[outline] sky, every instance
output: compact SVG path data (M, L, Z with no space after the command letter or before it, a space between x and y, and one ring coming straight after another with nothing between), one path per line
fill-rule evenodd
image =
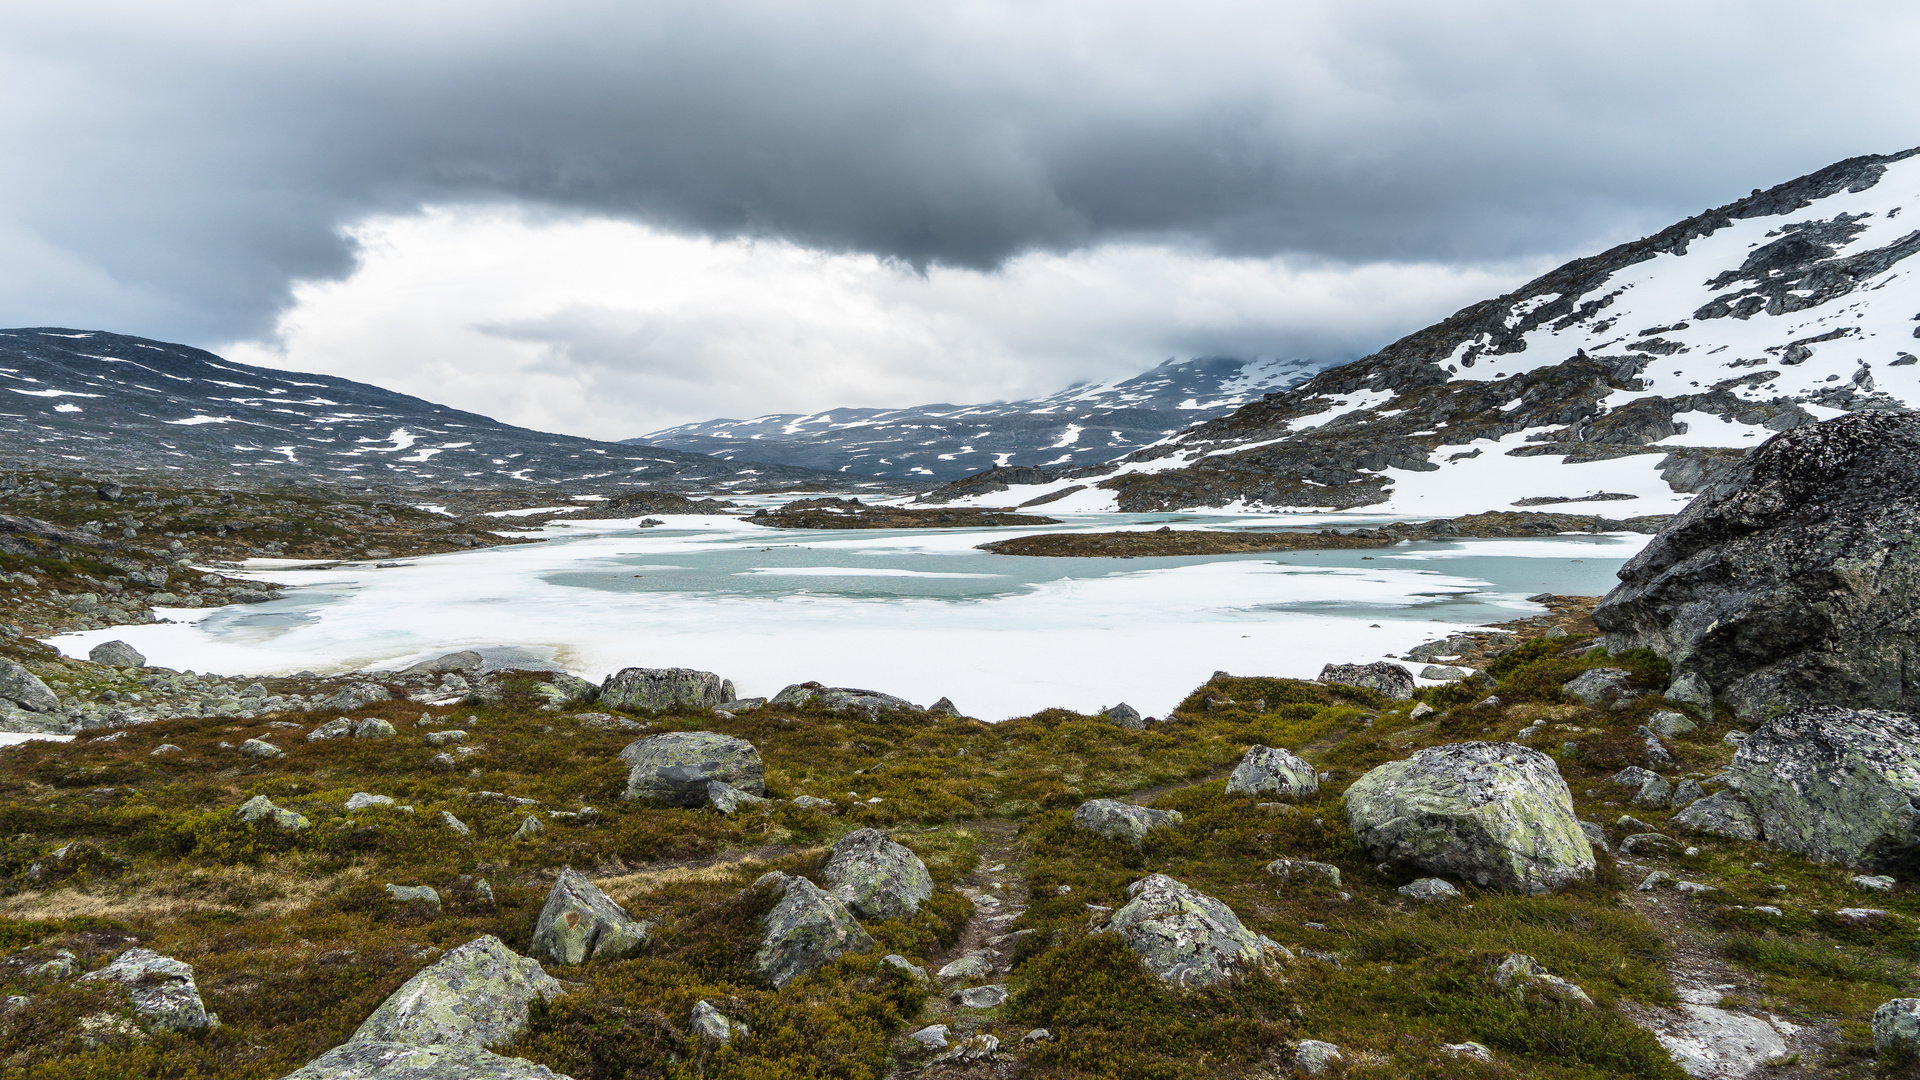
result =
M0 7L0 325L100 329L198 345L247 362L351 377L532 427L612 439L713 416L1016 398L1192 355L1356 357L1541 271L1843 158L1920 145L1906 51L1920 36L1920 7L1890 3L1697 3L1075 2L437 2L41 1Z

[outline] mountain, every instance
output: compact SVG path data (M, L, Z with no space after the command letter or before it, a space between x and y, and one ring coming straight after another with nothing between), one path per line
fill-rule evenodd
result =
M564 483L579 488L741 489L769 487L849 488L848 478L780 465L731 461L670 449L644 448L532 431L351 380L248 366L195 348L104 332L51 328L0 329L0 468L70 471L76 468L116 475L152 473L254 486L282 481L361 486L496 488Z
M1478 303L1366 356L1106 464L1073 468L987 470L921 497L934 502L1053 505L1058 510L1158 511L1202 506L1450 515L1516 506L1634 502L1608 511L1615 516L1675 511L1742 453L1779 431L1861 409L1890 409L1920 403L1920 264L1920 148L1893 155L1856 157L1677 223L1654 235L1560 267L1506 295Z
M721 419L664 429L627 442L704 453L727 459L750 458L818 469L889 477L952 480L992 465L1071 466L1100 462L1159 441L1271 391L1296 385L1323 365L1307 360L1244 360L1214 357L1167 361L1139 375L1107 383L1075 385L1042 398L964 406L937 404L898 409L837 409L819 413L767 415L748 420Z

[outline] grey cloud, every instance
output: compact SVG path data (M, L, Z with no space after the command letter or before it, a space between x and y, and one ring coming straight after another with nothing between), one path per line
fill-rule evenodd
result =
M1626 239L1716 202L1854 154L1894 150L1914 140L1898 43L1913 41L1920 17L1903 5L1609 4L1604 11L1515 4L1140 5L656 4L320 5L74 3L0 15L0 129L19 168L0 180L0 257L23 286L0 297L0 323L81 323L204 342L264 333L294 280L344 274L355 254L338 227L360 215L446 200L507 199L718 235L765 235L925 264L985 267L1028 249L1066 250L1113 239L1168 238L1231 254L1307 253L1335 260L1493 261Z

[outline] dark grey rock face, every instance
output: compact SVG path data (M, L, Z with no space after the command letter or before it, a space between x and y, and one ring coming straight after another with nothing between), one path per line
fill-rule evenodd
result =
M734 699L732 684L713 673L680 668L662 669L631 667L609 676L600 689L599 699L603 706L634 711L658 711L678 707L698 708L715 706Z
M892 841L878 831L867 827L848 834L833 845L830 857L822 872L835 896L862 919L910 919L933 893L933 882L924 864L910 849Z
M771 887L781 890L781 898L764 920L765 934L754 958L755 971L777 989L807 973L832 962L849 952L871 952L876 944L840 900L803 877L783 875L773 871L756 882L756 887Z
M1920 759L1920 718L1896 713L1812 705L1771 720L1747 738L1736 753L1732 771L1769 844L1820 861L1853 866L1905 863L1920 855Z
M1814 703L1920 711L1920 650L1920 413L1859 412L1783 433L1756 448L1721 482L1695 500L1620 572L1621 582L1593 614L1613 650L1648 647L1685 672L1696 673L1743 716L1757 716Z
M630 767L625 799L646 799L675 806L698 807L709 802L708 785L716 780L752 795L765 795L764 766L756 749L750 742L713 732L675 732L642 739L627 746L619 755Z
M1374 690L1394 700L1407 700L1411 698L1415 688L1413 676L1404 666L1386 661L1377 661L1364 665L1342 664L1329 664L1324 666L1317 681L1345 684Z

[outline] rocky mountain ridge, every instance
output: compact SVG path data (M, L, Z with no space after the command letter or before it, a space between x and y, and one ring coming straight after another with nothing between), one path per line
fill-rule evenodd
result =
M1778 431L1858 410L1894 408L1920 402L1920 276L1913 273L1920 232L1902 212L1920 204L1920 162L1913 151L1854 158L1677 223L1652 236L1564 265L1505 295L1473 305L1364 359L1332 369L1157 444L1092 467L983 471L924 497L939 502L1055 504L1057 509L1144 511L1219 506L1457 514L1521 505L1638 500L1633 513L1673 512L1751 447Z

